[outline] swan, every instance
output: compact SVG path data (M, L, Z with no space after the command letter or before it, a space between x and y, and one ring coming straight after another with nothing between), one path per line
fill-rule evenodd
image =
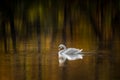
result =
M60 66L62 66L66 60L72 60L83 59L83 54L81 52L83 49L69 48L65 48L67 47L63 44L61 44L57 47L59 47L58 58L59 56L59 62Z

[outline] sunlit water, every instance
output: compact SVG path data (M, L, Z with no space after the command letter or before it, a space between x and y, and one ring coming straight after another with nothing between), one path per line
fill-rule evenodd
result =
M63 67L59 67L58 59L58 55L55 52L57 51L54 51L54 53L47 54L45 53L41 55L41 53L28 53L22 52L18 54L1 54L0 59L0 80L118 80L120 79L119 74L119 61L115 60L110 61L110 57L107 55L97 55L96 56L97 52L95 54L91 53L89 54L91 55L86 55L82 60L66 61L65 65ZM106 54L108 53L110 52L106 52Z

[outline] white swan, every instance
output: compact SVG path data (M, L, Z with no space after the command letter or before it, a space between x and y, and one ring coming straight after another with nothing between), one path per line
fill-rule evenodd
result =
M69 60L83 59L83 54L80 52L84 49L79 49L81 50L74 48L66 48L66 46L62 44L60 44L59 47L58 58L59 56L59 65L62 66L66 60L66 59Z

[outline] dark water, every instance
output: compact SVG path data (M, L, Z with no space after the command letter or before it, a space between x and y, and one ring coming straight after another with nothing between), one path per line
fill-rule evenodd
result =
M58 54L54 53L58 51L54 51L53 53L43 53L42 55L39 53L35 53L33 52L29 53L21 52L17 54L1 54L0 59L0 80L118 80L120 79L119 72L120 74L119 70L120 56L114 56L112 57L108 55L103 55L106 54L111 54L111 52L109 51L98 53L99 52L93 53L89 53L89 56L87 53L84 57L84 59L80 60L71 61L67 61L63 67L59 67L57 55ZM114 54L113 51L112 54ZM117 54L119 54L118 52ZM101 55L98 55L99 54Z

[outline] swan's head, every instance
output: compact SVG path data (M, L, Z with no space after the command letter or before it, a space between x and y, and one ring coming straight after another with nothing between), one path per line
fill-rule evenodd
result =
M66 48L67 47L63 44L61 44L57 47L59 47L59 50L65 50Z

